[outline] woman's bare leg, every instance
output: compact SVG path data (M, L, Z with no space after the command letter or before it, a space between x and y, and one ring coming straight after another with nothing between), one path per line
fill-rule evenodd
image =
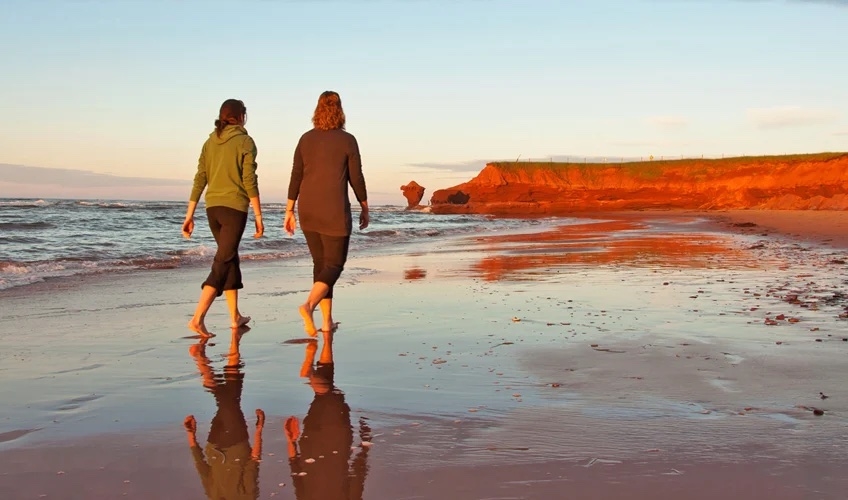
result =
M252 319L248 316L242 316L238 308L238 290L225 290L224 293L228 306L229 311L231 318L231 328L237 329L247 324Z
M204 337L211 337L215 335L208 331L205 325L205 317L211 305L214 301L217 295L217 290L211 286L207 285L202 288L201 293L194 315L188 324L188 328L193 331Z
M325 330L321 333L323 333L324 341L321 352L319 358L319 363L325 364L334 363L333 354L333 332Z
M207 338L202 338L199 343L189 347L189 353L194 359L201 375L204 387L210 388L215 386L214 374L209 360L205 352L205 349Z
M318 281L314 283L306 302L298 308L304 322L304 330L308 335L313 337L317 335L317 330L314 323L313 316L314 310L317 306L324 298L329 290L328 284Z
M301 377L306 378L310 377L313 372L313 367L315 355L317 351L317 340L311 339L308 342L305 348L305 353L303 362L301 366L300 375Z
M320 301L319 305L322 315L322 332L334 332L337 328L338 324L333 321L332 312L332 298L324 298Z

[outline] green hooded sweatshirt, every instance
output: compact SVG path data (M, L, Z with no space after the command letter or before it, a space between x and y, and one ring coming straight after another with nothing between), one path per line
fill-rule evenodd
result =
M198 202L203 191L207 186L205 199L206 207L225 206L244 212L248 211L249 199L259 196L256 159L257 151L255 143L242 126L228 125L222 131L220 137L213 131L203 146L199 159L197 172L195 176L190 201Z

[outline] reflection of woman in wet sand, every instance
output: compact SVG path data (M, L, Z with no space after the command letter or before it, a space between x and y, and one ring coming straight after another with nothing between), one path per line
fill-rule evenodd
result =
M302 434L297 417L292 416L286 420L284 428L288 443L290 463L297 500L362 500L364 491L364 485L367 473L367 445L361 446L352 460L353 431L350 420L350 409L344 399L344 393L334 386L334 366L332 348L332 332L323 332L324 342L317 365L312 366L317 349L317 340L307 344L306 355L300 375L308 379L315 395L303 423ZM359 419L359 437L369 445L371 431L364 419Z
M246 328L234 330L225 368L222 374L215 374L205 353L205 340L191 347L190 352L196 362L202 377L204 386L216 399L217 411L212 421L204 453L196 439L197 424L194 415L187 416L184 423L190 448L207 497L211 499L246 499L255 500L259 495L258 479L262 445L262 432L265 416L261 409L256 410L257 421L253 447L250 446L247 424L240 406L244 375L240 371L239 341Z

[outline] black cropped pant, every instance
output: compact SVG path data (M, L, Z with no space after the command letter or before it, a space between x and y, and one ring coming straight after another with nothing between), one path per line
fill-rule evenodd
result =
M313 282L321 282L327 284L329 289L325 298L332 299L334 286L341 274L347 259L350 236L332 236L310 231L303 231L313 262Z
M210 273L202 286L210 286L216 289L218 297L226 290L235 290L243 288L242 277L238 252L239 245L246 226L247 218L247 213L229 207L215 206L206 209L209 226L217 244L217 250L213 262Z

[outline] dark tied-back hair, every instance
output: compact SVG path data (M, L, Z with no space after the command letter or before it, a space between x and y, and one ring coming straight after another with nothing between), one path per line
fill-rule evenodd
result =
M214 123L216 130L216 135L220 137L222 130L228 125L235 125L243 123L247 112L244 104L241 100L233 99L228 99L220 106L219 117Z
M324 91L319 97L312 120L313 124L317 129L324 130L344 129L346 120L339 94L333 91Z

